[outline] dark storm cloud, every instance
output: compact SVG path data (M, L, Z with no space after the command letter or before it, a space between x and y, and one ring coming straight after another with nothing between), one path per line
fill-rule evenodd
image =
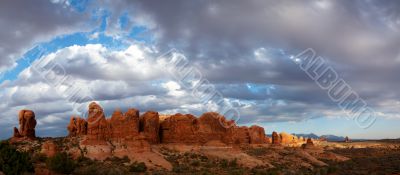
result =
M203 77L211 82L228 99L236 103L241 115L240 123L299 121L320 117L339 117L344 115L328 97L289 57L298 53L307 48L313 48L319 56L323 56L345 81L383 117L398 117L400 106L399 80L400 68L400 2L396 0L369 1L325 0L248 0L194 1L180 0L112 1L105 0L100 2L92 1L87 8L89 12L100 7L111 11L107 21L106 34L117 37L124 37L119 32L128 32L132 26L146 26L154 41L158 55L172 48L176 48L185 54L191 65L199 69ZM178 88L163 86L164 81L169 81L164 69L155 59L146 55L144 59L126 57L126 51L116 54L100 45L96 45L66 48L55 54L55 58L62 64L73 78L82 82L76 86L88 88L88 93L101 103L109 116L116 107L125 110L129 107L136 107L142 111L155 110L167 113L181 112L199 115L207 109L188 92ZM52 4L46 1L1 1L0 6L0 35L1 39L0 44L0 71L13 64L12 59L42 39L70 31L85 25L81 22L85 16L59 4ZM0 109L5 111L2 115L3 125L8 127L17 122L7 117L16 115L16 111L25 106L38 111L38 118L42 127L39 133L57 130L51 127L65 127L72 112L67 110L68 106L58 104L66 103L59 97L43 91L40 76L33 73L27 68L15 81L1 84L1 88L8 91L0 96L6 103L0 105ZM125 29L119 29L119 16L128 12L130 20ZM42 109L48 104L58 106L51 110ZM125 55L122 60L120 55Z
M256 97L245 89L245 83L261 83L281 86L273 98L277 99L292 100L309 104L321 103L329 106L334 105L323 91L319 90L307 76L291 62L287 58L292 54L296 54L306 48L313 48L319 56L323 56L352 87L357 92L364 98L373 105L387 99L398 99L398 78L400 62L400 2L395 0L371 1L349 1L341 0L337 1L321 0L293 1L271 1L259 0L241 1L237 0L229 1L139 1L131 4L139 10L142 15L151 17L156 25L152 30L159 33L157 42L159 47L166 48L174 47L182 50L194 65L200 68L203 75L213 83L221 84L225 83L236 90L226 90L226 95L242 99L257 99L263 95ZM255 50L266 47L268 61L254 59ZM282 55L277 54L274 50L270 56L267 48L280 49L287 52Z

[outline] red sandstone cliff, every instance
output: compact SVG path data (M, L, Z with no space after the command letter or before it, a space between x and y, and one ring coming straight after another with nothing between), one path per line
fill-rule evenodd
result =
M94 102L89 105L89 116L87 121L78 117L72 117L68 126L69 137L81 136L85 136L85 144L105 144L105 141L121 141L134 140L139 138L146 141L151 144L166 143L200 144L204 144L210 141L220 141L227 144L259 144L266 143L268 140L265 135L264 128L258 126L246 127L240 127L235 125L232 121L228 121L220 114L213 112L207 112L198 118L190 114L177 114L165 117L160 120L159 114L153 111L149 111L139 116L139 111L135 109L130 109L125 113L119 110L114 111L112 117L107 119L101 106ZM223 126L233 126L228 128Z

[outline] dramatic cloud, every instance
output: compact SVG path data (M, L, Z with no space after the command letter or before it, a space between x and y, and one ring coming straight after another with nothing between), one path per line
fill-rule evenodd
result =
M150 16L154 23L158 25L153 30L159 34L158 46L162 48L169 47L175 47L181 49L192 62L201 69L207 79L215 83L234 83L243 85L247 83L272 84L279 87L273 98L313 104L320 103L329 104L329 100L308 77L287 58L292 54L296 54L307 48L313 48L319 56L323 56L348 83L371 105L376 107L378 111L381 101L391 100L398 101L399 95L398 91L399 83L397 75L399 74L400 17L399 13L400 3L394 0L376 1L332 1L326 0L304 1L260 1L256 0L244 1L209 1L193 2L177 0L173 2L146 1L132 2L132 6L139 6L143 16Z
M399 119L400 96L398 79L400 62L400 3L396 0L371 1L321 0L278 1L272 0L255 0L189 1L183 0L163 1L159 0L149 1L85 1L81 4L74 4L70 1L41 1L37 2L5 1L0 2L0 37L0 73L15 65L15 60L41 41L53 40L59 36L93 28L93 18L102 19L101 23L96 24L98 28L85 38L96 44L79 43L80 39L73 38L67 41L78 45L62 48L40 58L34 58L33 64L16 73L16 79L1 82L0 107L1 133L8 132L17 122L14 118L18 109L27 108L35 110L37 114L40 128L39 135L66 126L69 116L75 114L84 115L81 108L76 108L76 99L70 99L66 90L75 88L80 91L78 106L85 106L91 99L101 103L109 115L116 107L125 110L129 107L135 107L141 110L156 110L162 113L173 113L178 112L199 114L213 108L213 104L204 103L193 97L191 91L183 87L169 75L163 60L157 57L174 48L186 56L190 65L199 70L204 79L208 80L224 98L240 111L240 123L298 122L318 118L344 118L345 114L330 100L325 91L318 87L290 58L307 48L313 48L319 56L323 57L353 89L377 112L377 116L382 119ZM62 67L48 72L52 81L47 81L35 68L48 69L55 65L47 63L56 63ZM61 81L63 77L68 78L55 86L54 82ZM62 135L66 132L57 130L57 135ZM114 43L128 43L127 46ZM120 47L107 47L113 44Z

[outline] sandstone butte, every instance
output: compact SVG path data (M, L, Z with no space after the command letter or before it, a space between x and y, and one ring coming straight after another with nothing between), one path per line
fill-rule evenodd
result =
M158 112L152 111L146 112L140 116L138 110L131 108L125 114L119 110L114 111L111 118L106 118L103 110L101 106L94 102L89 105L88 120L78 117L72 117L67 128L69 132L69 137L75 137L79 136L83 138L83 144L91 145L94 144L106 144L107 141L121 142L130 141L144 140L150 144L169 143L200 144L204 144L210 141L215 140L220 141L226 144L261 144L266 143L270 140L265 136L264 128L255 125L250 127L231 125L233 121L228 121L220 114L213 112L209 112L205 113L198 118L190 114L176 114L168 116L160 117ZM231 127L223 127L225 126L233 126Z
M126 156L134 158L143 157L155 157L160 156L151 151L151 145L156 144L175 144L198 145L210 145L214 144L221 145L264 144L272 143L274 145L300 145L305 143L305 138L298 138L291 134L272 132L272 139L266 136L264 128L254 125L250 127L244 126L238 126L232 121L226 120L224 116L214 112L207 112L198 117L188 114L160 115L154 111L149 111L140 115L139 110L131 108L124 113L120 110L115 110L110 118L106 118L103 108L99 104L92 102L89 106L87 120L78 116L72 116L67 127L68 133L68 139L73 139L78 141L80 148L84 148L86 157L99 160L103 160L108 157L115 156L121 157ZM36 120L34 112L30 110L21 110L19 114L19 129L14 128L14 134L10 141L15 142L22 140L31 140L36 138L35 133ZM53 156L59 149L53 142L49 141L42 144L42 152L48 156ZM82 153L79 149L69 149L68 152L77 157ZM153 159L153 163L163 164L167 164L164 159ZM312 145L312 140L308 138L307 143L308 146Z
M35 139L36 137L35 133L36 121L34 112L30 110L21 110L19 113L18 117L19 123L19 128L18 130L15 126L14 129L13 138L14 140L29 139Z

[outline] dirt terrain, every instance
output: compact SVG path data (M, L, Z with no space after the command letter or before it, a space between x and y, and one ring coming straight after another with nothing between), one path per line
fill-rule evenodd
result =
M120 158L116 157L111 157L101 161L92 160L82 157L76 159L76 166L72 174L136 174L140 172L148 174L344 174L400 174L400 143L396 142L369 141L348 143L340 142L321 142L321 145L317 145L307 148L267 144L259 144L231 146L224 145L223 143L212 143L208 145L164 144L152 145L152 154L146 155L136 154L144 164L145 170L138 170L132 167L138 166L140 162L132 161L127 157ZM33 157L36 174L61 174L51 171L46 167L46 163L39 153L41 150L40 145L47 141L52 140L59 147L73 147L72 143L69 138L48 138L44 139L39 139L32 142L21 142L15 145L21 151L28 151ZM148 162L152 162L154 166L146 166Z
M396 140L366 141L351 141L348 137L342 142L329 142L323 139L316 139L299 137L284 132L278 133L274 131L270 137L266 136L264 128L254 125L250 127L244 126L238 126L232 121L226 120L221 114L209 112L197 117L190 114L178 114L160 117L156 111L148 111L141 115L137 109L132 108L124 113L116 109L111 117L106 117L103 108L95 103L90 103L88 110L89 116L87 120L77 117L71 117L71 121L66 128L69 132L69 136L56 138L44 138L36 137L35 130L36 124L35 113L30 110L21 110L18 116L19 122L19 129L15 127L13 137L4 142L0 142L0 174L20 174L33 173L41 175L62 174L145 174L282 174L286 175L313 174L400 174L400 142Z

